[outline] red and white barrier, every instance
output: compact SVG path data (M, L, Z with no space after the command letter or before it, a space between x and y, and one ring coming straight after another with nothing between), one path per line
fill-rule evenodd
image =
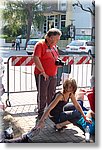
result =
M68 62L66 63L71 65L74 64L90 64L91 62L91 60L89 56L78 56L74 57L70 56L64 56L62 59L62 60Z
M12 65L15 66L29 66L34 65L34 61L33 57L25 56L13 56L12 59Z
M65 56L61 59L67 63L65 64L71 64L69 65L76 64L90 64L92 62L90 57L88 56L78 56L74 57L70 56ZM33 57L27 56L13 56L12 59L12 65L15 66L29 66L34 65L34 61Z

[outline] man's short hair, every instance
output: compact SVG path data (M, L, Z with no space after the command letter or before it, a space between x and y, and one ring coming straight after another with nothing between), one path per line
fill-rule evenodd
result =
M60 30L56 28L53 28L49 29L45 36L45 37L48 36L48 37L53 36L60 35L61 37L62 34Z

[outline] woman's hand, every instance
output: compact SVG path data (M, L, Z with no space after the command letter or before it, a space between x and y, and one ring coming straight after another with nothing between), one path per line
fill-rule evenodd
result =
M39 121L37 125L35 127L36 129L41 128L39 129L44 128L45 124L45 122L43 121Z
M92 124L92 120L86 116L84 116L85 121L91 124Z

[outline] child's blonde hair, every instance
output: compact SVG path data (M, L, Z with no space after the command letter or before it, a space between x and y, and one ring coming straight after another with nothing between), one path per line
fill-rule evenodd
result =
M66 93L68 90L68 88L69 85L70 83L73 88L73 91L74 95L77 89L77 85L75 79L70 78L66 80L65 81L63 85L63 93Z

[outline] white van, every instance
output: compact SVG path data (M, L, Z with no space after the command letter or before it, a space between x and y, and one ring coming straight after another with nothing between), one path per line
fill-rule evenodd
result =
M39 41L44 39L30 39L27 44L26 51L28 55L32 55L33 53L34 45Z

